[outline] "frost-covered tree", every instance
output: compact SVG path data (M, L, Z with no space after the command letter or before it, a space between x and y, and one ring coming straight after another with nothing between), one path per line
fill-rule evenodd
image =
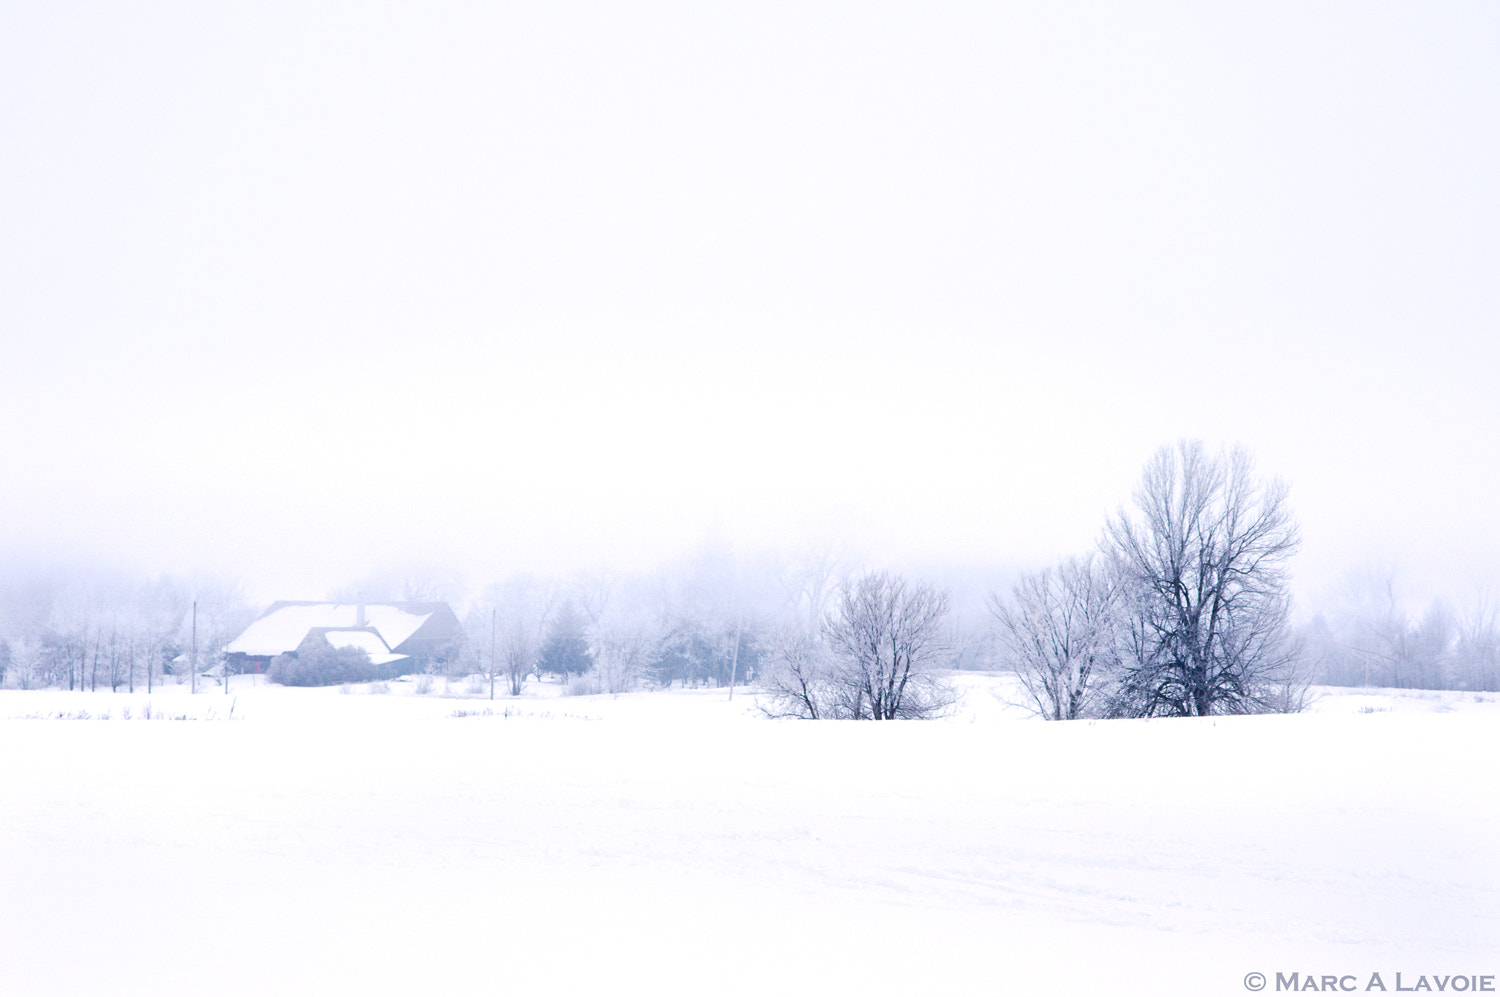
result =
M1297 707L1306 683L1289 629L1288 563L1300 541L1288 504L1285 483L1257 478L1250 455L1242 449L1212 456L1200 442L1185 441L1159 450L1147 466L1135 495L1136 516L1121 511L1108 522L1103 546L1121 580L1130 647L1114 712L1143 716L1266 712Z
M14 639L5 641L7 656L4 682L8 687L26 690L37 688L46 683L44 649L41 642L28 636L20 636Z
M872 572L842 583L829 610L816 631L795 619L770 633L766 641L767 662L760 683L763 691L762 710L767 716L812 719L916 719L938 716L953 703L953 693L936 672L949 664L952 653L945 624L949 600L948 593L886 573Z
M164 667L181 649L178 642L179 622L185 617L189 599L185 586L169 576L163 576L154 582L142 585L137 592L133 617L134 648L139 657L148 692L154 690Z
M1113 678L1119 659L1117 619L1118 587L1112 573L1092 555L1064 561L1061 565L1022 577L1013 587L1009 602L992 595L989 603L996 622L1001 663L1011 669L1025 690L1028 707L1047 720L1071 720L1104 713L1105 684Z
M484 638L488 645L480 650L490 682L490 699L494 698L496 677L504 677L509 695L521 696L526 679L536 673L543 652L548 618L552 614L554 601L553 587L528 575L521 575L490 587L480 608ZM489 613L482 612L487 603Z
M1410 610L1410 600L1394 570L1352 572L1323 608L1301 631L1322 684L1349 686L1484 690L1495 686L1493 663L1497 614L1482 598L1462 615L1452 613L1443 601L1433 601L1420 616Z
M600 692L621 693L635 690L647 676L652 663L658 656L669 629L661 616L650 607L635 603L622 604L619 600L610 603L590 629L590 652L594 665L590 673L597 681Z
M760 708L765 715L774 718L820 719L838 715L852 715L852 709L840 709L841 699L832 660L825 645L819 640L816 632L798 622L791 622L771 633L766 641L768 665L761 677L763 696Z
M782 591L784 606L787 614L804 626L807 633L815 633L819 628L837 588L837 580L846 570L847 556L829 549L809 549L781 564L776 572L776 578Z
M1481 597L1476 603L1460 620L1453 655L1452 676L1458 687L1476 691L1500 691L1500 611L1489 599Z
M177 638L181 645L191 649L196 642L196 660L187 663L194 668L193 683L196 691L196 674L219 668L224 692L228 693L229 671L222 649L244 630L257 615L247 598L242 583L228 578L209 576L193 580L192 590L195 594L181 623Z

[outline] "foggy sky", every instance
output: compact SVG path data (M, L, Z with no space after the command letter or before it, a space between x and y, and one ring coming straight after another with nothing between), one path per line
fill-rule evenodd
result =
M878 559L1034 567L1090 547L1156 447L1183 436L1251 447L1263 472L1287 477L1305 541L1295 569L1304 594L1365 563L1391 563L1432 588L1500 582L1496 276L1500 268L1500 10L1492 4L1129 4L679 3L584 4L49 4L0 7L0 552L11 558L107 557L153 570L229 569L267 598L315 596L359 573L402 561L451 565L470 576L651 563L709 540L756 548L847 543Z

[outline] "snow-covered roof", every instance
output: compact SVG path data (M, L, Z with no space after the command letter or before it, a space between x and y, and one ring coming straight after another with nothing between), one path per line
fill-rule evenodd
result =
M330 629L322 632L329 643L335 647L350 647L365 651L373 663L379 665L405 659L407 656L393 653L379 634L366 630L348 630Z
M354 604L322 603L290 603L276 606L254 622L225 648L227 652L258 656L273 656L295 650L310 631L316 628L349 629L358 627L358 606ZM399 646L415 633L432 614L412 612L393 604L364 604L364 625L376 630L386 645L386 652Z

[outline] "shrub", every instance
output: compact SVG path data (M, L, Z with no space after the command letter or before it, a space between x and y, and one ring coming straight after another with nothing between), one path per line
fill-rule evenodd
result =
M293 686L326 686L371 681L379 677L378 669L371 661L368 652L355 648L306 643L296 652L290 652L273 658L267 672L268 680L279 684Z
M564 696L570 696L595 695L600 693L602 689L598 676L591 671L582 675L571 676L564 690Z

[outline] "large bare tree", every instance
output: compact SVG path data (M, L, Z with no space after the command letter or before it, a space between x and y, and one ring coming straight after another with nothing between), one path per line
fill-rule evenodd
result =
M1103 545L1128 589L1124 605L1130 651L1116 712L1144 716L1267 712L1298 707L1303 682L1289 628L1288 562L1299 546L1299 534L1287 504L1287 487L1282 481L1258 479L1248 451L1208 454L1201 442L1186 441L1160 449L1148 464L1135 495L1136 516L1121 511L1108 522Z

